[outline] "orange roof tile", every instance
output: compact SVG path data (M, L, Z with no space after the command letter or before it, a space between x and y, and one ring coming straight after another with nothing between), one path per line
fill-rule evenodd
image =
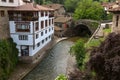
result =
M109 9L110 12L113 12L120 11L120 6L115 8Z
M26 4L19 6L15 8L10 9L13 11L52 11L55 10L50 8L44 7L42 6L37 4L31 3L26 3Z
M70 19L71 21L71 17L57 17L58 18L54 19L54 22L59 22L64 23L69 21Z
M48 4L46 5L41 5L48 8L51 8L56 10L64 6L60 4Z

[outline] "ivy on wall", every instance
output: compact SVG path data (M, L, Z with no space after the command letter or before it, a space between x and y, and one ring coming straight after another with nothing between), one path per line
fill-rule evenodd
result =
M12 42L14 41L10 38L8 39L0 40L0 80L6 80L11 72L15 67L18 61L18 49L16 48L16 44Z

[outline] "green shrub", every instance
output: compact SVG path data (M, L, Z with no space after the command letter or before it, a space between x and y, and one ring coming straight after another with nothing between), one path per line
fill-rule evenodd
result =
M12 42L14 41L12 39L8 39L6 40L1 40L0 43L0 80L6 80L8 77L11 71L13 70L17 63L18 59L18 51L16 47L16 44Z
M84 41L80 40L79 40L74 44L76 45L73 45L70 49L70 53L74 55L75 55L78 67L79 67L81 70L84 63L85 56L86 54L85 55L86 51L84 45Z
M58 76L57 77L55 80L68 80L66 76L62 74Z

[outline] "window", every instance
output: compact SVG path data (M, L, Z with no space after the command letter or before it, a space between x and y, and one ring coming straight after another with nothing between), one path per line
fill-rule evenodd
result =
M46 42L48 39L49 38L46 38Z
M116 27L118 27L119 17L117 14L116 19Z
M36 39L38 39L39 35L40 34L36 34Z
M44 42L44 40L42 40L42 45Z
M30 25L28 24L16 24L16 31L19 32L30 32Z
M52 29L53 31L53 26Z
M41 21L41 29L45 28L44 27L44 21Z
M45 20L45 24L46 28L48 25L47 24L47 20Z
M5 15L5 11L3 10L0 11L1 17L4 17Z
M50 35L49 38L51 38Z
M49 25L51 25L51 20L49 20Z
M46 35L47 34L47 30L45 30Z
M52 25L53 23L53 18L52 20Z
M41 12L41 17L45 16L44 15L44 12Z
M51 28L49 28L49 33L51 30Z
M13 0L9 0L9 2L13 3Z
M46 17L48 14L46 10L45 15Z
M40 41L38 44L37 42L37 47L41 46L40 45Z
M21 46L21 56L29 56L29 46Z
M43 36L43 32L41 32L41 36Z
M28 35L19 35L19 40L28 40Z
M39 25L37 21L35 24L35 30L38 31L39 29Z
M2 2L6 2L6 0L2 0Z

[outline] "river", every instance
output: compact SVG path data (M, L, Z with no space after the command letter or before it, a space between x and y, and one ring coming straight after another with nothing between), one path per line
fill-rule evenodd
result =
M66 74L68 65L68 61L70 64L69 59L70 56L69 51L70 47L74 44L72 43L74 42L70 41L65 40L67 41L62 41L57 44L49 51L48 56L45 57L36 68L27 75L23 80L53 80L60 74Z

